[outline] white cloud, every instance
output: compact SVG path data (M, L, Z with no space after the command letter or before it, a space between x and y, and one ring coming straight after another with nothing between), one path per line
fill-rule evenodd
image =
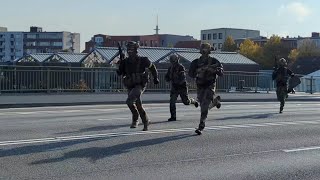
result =
M282 5L278 10L278 15L281 16L292 16L299 22L303 22L306 17L310 16L311 12L312 13L311 9L304 4L299 2L293 2L291 3L286 5Z

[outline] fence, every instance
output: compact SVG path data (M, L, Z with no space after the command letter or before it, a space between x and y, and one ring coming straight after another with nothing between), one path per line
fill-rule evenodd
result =
M114 68L83 68L61 67L48 67L4 66L0 68L0 93L46 93L79 92L115 92L124 91L125 89L122 83L122 78L117 75ZM275 89L275 87L271 77L271 73L267 73L263 72L259 73L241 72L225 72L224 76L217 79L217 91L231 92L232 91L248 91L252 92L267 91L271 91ZM302 77L302 83L295 89L298 91L312 93L320 91L320 77ZM170 84L165 81L165 76L166 70L158 70L159 74L160 84L154 85L151 80L147 88L148 91L170 91ZM188 79L189 89L194 90L196 89L196 85L192 79Z

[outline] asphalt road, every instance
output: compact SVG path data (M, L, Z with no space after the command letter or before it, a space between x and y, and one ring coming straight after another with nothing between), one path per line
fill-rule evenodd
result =
M142 126L135 129L129 129L131 114L125 105L105 105L6 109L0 109L0 179L148 179L276 179L320 179L320 103L314 102L295 102L291 101L287 103L283 114L278 113L279 105L269 102L255 102L239 103L225 102L220 110L215 109L210 111L206 129L202 136L195 135L194 131L199 122L199 109L181 104L177 106L178 122L167 122L169 115L168 104L145 104L146 110L152 121L149 132L141 132Z

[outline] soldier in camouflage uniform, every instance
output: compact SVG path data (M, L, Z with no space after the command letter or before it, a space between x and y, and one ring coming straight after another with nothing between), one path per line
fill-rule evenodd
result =
M139 114L144 126L143 131L148 131L148 126L150 122L146 113L142 105L141 96L144 91L147 84L149 78L145 68L147 68L151 71L153 78L154 85L159 83L158 74L157 70L154 64L146 57L142 57L138 56L137 51L140 45L133 41L127 42L127 51L128 57L123 60L121 60L118 71L118 75L123 75L123 81L125 86L128 90L128 97L126 103L131 111L132 113L132 123L130 128L136 128L138 125L138 120Z
M272 79L276 81L276 87L277 100L280 101L280 109L279 113L282 113L285 103L285 101L288 96L288 80L289 76L294 76L294 74L291 70L286 67L287 65L287 63L285 59L283 58L281 58L278 63L278 68L275 68L272 75Z
M202 132L205 127L205 121L208 114L208 110L214 107L220 108L221 106L220 99L221 101L220 95L214 98L215 94L215 89L217 76L223 76L223 67L221 63L216 59L209 56L211 52L212 48L210 44L206 43L200 45L200 50L201 56L199 59L195 59L191 64L189 70L189 76L196 79L197 89L197 97L200 104L201 110L201 114L199 127L195 131L199 136Z
M195 99L191 98L189 98L188 94L188 90L186 78L185 69L183 65L179 63L179 56L175 54L174 54L170 56L170 60L171 66L169 67L165 76L165 80L168 82L171 82L170 101L170 108L171 118L168 119L168 121L176 121L176 102L179 94L184 105L188 105L193 104L197 107L198 107L198 103Z

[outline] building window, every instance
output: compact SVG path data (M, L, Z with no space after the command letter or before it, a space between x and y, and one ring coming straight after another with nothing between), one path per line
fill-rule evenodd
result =
M11 60L14 60L16 58L13 56L11 56Z
M219 33L219 39L223 39L223 37L222 33Z
M202 36L202 40L206 40L206 34L203 34Z
M50 46L50 42L39 42L39 46Z
M53 46L62 46L64 44L61 42L53 42Z
M218 45L218 49L222 49L222 43L219 43Z
M211 34L208 34L208 40L211 40Z
M217 34L215 33L213 33L213 39L217 39Z
M27 34L27 39L36 39L37 38L36 34Z
M12 34L11 33L10 38L14 38L14 34Z
M103 43L104 41L103 37L95 37L95 42L98 43Z
M27 42L26 41L25 46L35 46L36 44L36 42Z

